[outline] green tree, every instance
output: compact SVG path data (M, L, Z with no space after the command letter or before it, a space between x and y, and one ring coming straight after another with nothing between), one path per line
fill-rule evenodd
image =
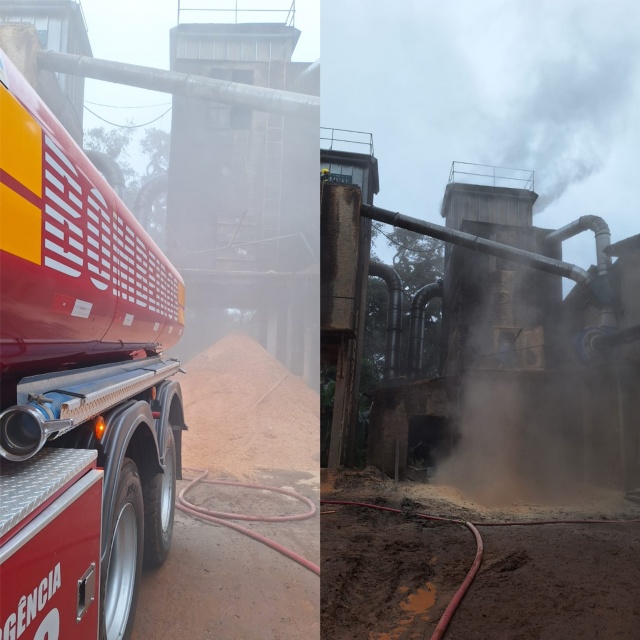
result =
M170 151L170 142L171 138L170 133L160 129L154 128L146 128L143 139L140 142L140 150L150 159L147 168L147 175L151 176L168 171Z
M107 130L103 127L95 127L84 132L83 146L87 150L104 153L117 162L125 180L125 189L124 200L126 205L132 209L140 184L140 177L133 168L130 161L129 149L133 135L133 128L116 128Z
M107 130L103 126L87 130L84 135L84 149L105 153L118 163L125 180L124 202L133 212L136 198L142 185L151 177L167 172L169 164L170 142L170 133L156 128L147 128L137 146L137 151L147 158L147 178L136 172L131 163L131 149L133 145L134 130L130 128L116 128ZM164 249L164 234L166 215L166 193L160 193L153 201L151 208L151 219L145 222L146 228L159 246Z

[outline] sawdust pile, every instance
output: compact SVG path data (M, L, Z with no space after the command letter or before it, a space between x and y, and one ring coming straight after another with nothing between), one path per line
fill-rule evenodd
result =
M319 473L319 396L248 335L235 334L226 337L184 365L187 375L180 377L185 409L185 418L190 430L183 437L183 467L210 469L214 476L226 475L241 479L250 479L255 471L261 469L278 469Z
M409 503L414 505L411 510L469 521L509 521L582 519L621 520L640 518L640 506L624 499L624 494L619 491L585 487L580 494L572 493L572 500L538 503L518 501L496 505L483 504L457 488L436 482L425 483L408 481L401 481L396 485L393 480L372 466L358 471L350 469L321 469L321 495L325 498L333 497L345 500L377 503L381 499L401 501L405 509Z

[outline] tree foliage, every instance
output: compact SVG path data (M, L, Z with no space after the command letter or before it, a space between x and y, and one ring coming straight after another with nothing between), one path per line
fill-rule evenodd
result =
M170 134L163 130L155 128L147 128L143 138L140 142L140 150L150 159L147 168L147 175L150 176L167 171L169 166L170 142Z
M118 128L106 130L103 126L87 130L84 134L84 149L105 153L117 162L125 180L124 202L133 211L136 198L141 187L148 178L167 171L169 164L170 142L170 133L156 128L146 128L142 138L134 145L134 130L129 128ZM162 245L166 214L166 194L160 194L154 201L151 208L151 218L145 225L158 244ZM147 177L137 173L131 163L131 153L144 156L147 162L146 171Z
M84 134L83 146L87 150L100 152L105 154L117 162L125 181L125 189L124 200L128 207L132 208L140 183L140 178L131 165L129 150L134 130L125 128L107 129L103 127L97 127L88 130Z

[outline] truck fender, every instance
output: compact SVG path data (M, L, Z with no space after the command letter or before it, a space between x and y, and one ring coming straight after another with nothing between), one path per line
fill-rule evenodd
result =
M182 431L189 429L184 420L184 415L182 395L180 386L178 382L173 380L166 380L159 384L157 388L157 395L156 406L160 411L160 417L156 422L156 428L160 452L164 452L165 446L166 430L171 427L174 431L174 439L176 447L176 479L182 479L181 447L181 441ZM161 455L161 463L164 464L163 453Z
M148 473L156 473L163 470L160 461L158 442L151 409L147 402L131 400L118 406L106 419L105 437L102 442L102 454L99 460L104 469L104 481L103 486L101 563L104 567L109 542L108 537L109 526L113 513L113 507L121 467L125 456L133 459L137 463L143 483Z

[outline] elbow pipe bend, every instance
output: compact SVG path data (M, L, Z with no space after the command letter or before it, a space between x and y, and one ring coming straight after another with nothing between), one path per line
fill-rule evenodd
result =
M613 293L608 278L611 260L606 251L611 242L611 233L608 225L603 218L593 215L585 215L549 234L544 241L547 245L557 242L561 243L565 240L587 230L592 230L595 236L596 246L596 277L590 284L590 290L602 305L600 312L600 326L616 326L616 322L612 304Z
M371 261L369 267L369 276L378 277L386 281L388 292L387 319L384 379L389 380L398 376L400 343L402 327L402 303L403 287L401 278L393 268L379 262Z
M410 316L409 344L408 357L408 376L415 377L420 374L423 366L422 359L422 354L424 342L425 315L428 302L433 298L442 297L443 293L443 283L441 279L436 282L428 284L419 289L413 297Z
M610 265L610 259L605 250L610 245L611 237L609 226L603 218L593 215L585 215L559 229L550 233L545 239L545 243L563 242L565 240L587 230L593 230L596 241L596 255L598 275L605 275Z

